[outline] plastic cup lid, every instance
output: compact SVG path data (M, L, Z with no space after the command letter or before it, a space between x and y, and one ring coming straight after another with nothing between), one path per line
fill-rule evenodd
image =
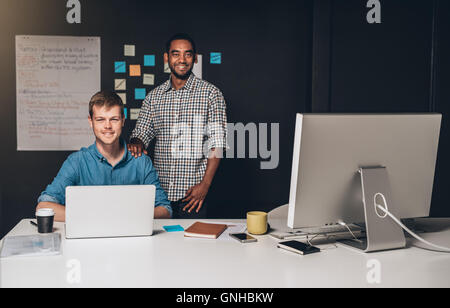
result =
M44 217L53 216L55 215L53 214L55 214L53 209L45 208L41 209L40 209L36 211L36 216Z

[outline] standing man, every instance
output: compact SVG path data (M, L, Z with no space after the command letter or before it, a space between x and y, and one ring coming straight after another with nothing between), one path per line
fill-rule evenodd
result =
M176 34L167 42L164 57L164 61L169 64L171 72L169 80L151 91L143 102L136 127L133 132L128 147L133 156L138 157L147 153L146 149L152 139L156 138L154 161L155 167L158 172L162 186L168 194L173 211L173 218L206 218L206 207L204 202L221 159L226 143L226 107L223 95L217 87L196 77L192 72L193 67L197 60L196 46L193 40L186 34Z

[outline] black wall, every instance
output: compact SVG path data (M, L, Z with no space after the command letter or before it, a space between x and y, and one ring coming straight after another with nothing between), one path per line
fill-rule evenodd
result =
M361 1L333 1L332 33L331 64L330 75L331 81L330 98L330 111L335 112L425 112L429 110L431 53L432 43L431 39L433 12L433 1L383 1L382 12L382 23L378 25L368 24L364 16L368 9L360 5Z
M450 52L449 32L450 28L450 1L437 1L435 5L436 9L435 17L433 61L433 68L432 73L433 83L431 87L432 94L431 97L431 109L442 113L446 118L443 122L441 132L441 141L438 156L431 214L435 216L443 216L448 217L450 214L450 194L448 189L450 184L450 123L448 118L450 117L450 60L449 56Z
M155 74L157 85L169 78L163 71L162 55L165 41L175 32L188 32L196 39L200 53L204 55L203 77L222 89L227 102L228 121L232 123L280 123L280 164L275 170L260 170L261 159L223 159L209 194L209 217L214 218L241 218L249 209L269 210L288 201L295 118L296 112L444 112L444 118L432 211L433 216L450 216L449 195L446 189L449 183L449 132L447 123L449 90L446 86L450 79L448 34L450 6L445 0L382 0L382 23L369 25L366 20L366 0L254 1L180 1L98 0L82 1L82 24L70 26L66 21L66 0L0 0L0 133L1 139L0 238L21 219L33 215L37 197L56 174L69 152L16 152L15 35L57 35L100 36L102 47L102 88L114 88L113 62L123 59L123 44L137 44L136 60L149 53L156 54L157 67L146 72ZM223 65L210 65L208 54L215 51L223 52ZM135 123L128 120L124 134L128 137ZM133 100L129 90L128 107L139 107L139 102ZM127 80L128 89L139 85Z

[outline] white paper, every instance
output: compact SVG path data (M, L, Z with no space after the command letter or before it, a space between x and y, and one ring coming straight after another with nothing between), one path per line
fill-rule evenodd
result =
M124 45L124 56L129 56L134 57L135 55L135 45Z
M200 79L202 79L202 55L198 54L198 63L194 63L193 70L194 75Z
M27 36L16 36L17 124L17 147L19 151L78 150L91 144L94 139L93 134L88 122L88 104L91 97L100 90L100 38L94 37Z
M3 258L17 256L42 256L57 255L61 253L61 235L58 233L52 233L48 234L44 234L25 236L12 236L4 238L1 254L0 256Z
M141 109L139 108L130 108L130 120L137 120L139 116L139 114Z
M143 84L146 85L154 85L155 81L155 75L153 74L143 74Z
M167 62L164 62L164 73L169 73L170 75L171 71L169 65Z
M126 89L126 79L115 79L115 91L125 91Z
M126 93L117 93L120 98L121 98L124 105L128 104L127 103L126 97Z

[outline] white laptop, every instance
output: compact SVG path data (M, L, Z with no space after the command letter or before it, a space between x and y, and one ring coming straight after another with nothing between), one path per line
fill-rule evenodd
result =
M155 197L156 189L154 185L132 185L130 186L72 186L66 188L66 219L65 230L67 239L118 237L151 236L153 232L153 224Z

